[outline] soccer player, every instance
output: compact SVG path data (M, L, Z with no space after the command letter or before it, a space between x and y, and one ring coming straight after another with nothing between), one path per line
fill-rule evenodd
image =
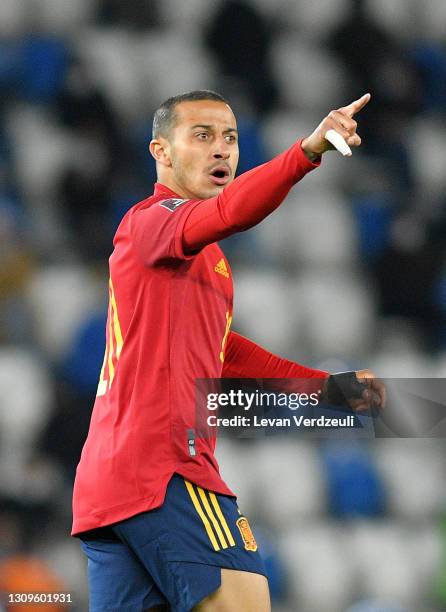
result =
M311 369L272 354L231 330L233 292L230 265L216 242L232 234L253 227L279 206L293 185L320 164L321 155L334 147L323 137L329 128L338 131L352 148L361 145L354 116L370 100L368 94L345 107L330 112L309 137L299 140L280 156L234 179L239 155L236 118L227 102L219 94L205 90L178 95L164 102L155 113L150 151L156 161L158 178L153 195L128 210L115 234L110 270L106 349L89 431L78 466L74 489L72 534L81 537L81 545L88 558L90 609L94 612L158 610L217 612L265 612L271 608L265 571L248 520L239 511L234 494L221 478L214 454L215 437L200 437L195 430L195 380L199 378L305 378L315 390L329 396L342 379L343 391L351 389L358 409L384 403L384 389L369 370L329 376L327 372Z

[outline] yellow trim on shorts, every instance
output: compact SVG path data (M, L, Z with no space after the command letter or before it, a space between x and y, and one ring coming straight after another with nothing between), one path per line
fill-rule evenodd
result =
M185 484L191 498L193 504L204 525L207 534L213 546L216 551L230 547L237 546L220 506L217 496L212 492L195 485L184 479ZM209 503L210 498L211 504Z
M233 537L226 520L220 507L218 500L214 492L209 492L209 495L217 515L222 525L228 540L230 546L235 546L236 544Z
M205 510L208 516L211 520L220 542L222 549L228 548L228 545L225 539L219 524L210 506L206 496L205 492L202 488L197 486L197 488Z
M194 489L192 484L189 481L185 480L184 481L190 496L193 504L203 523L208 536L212 544L215 551L219 551L220 547L215 537L214 533L207 517L203 511Z

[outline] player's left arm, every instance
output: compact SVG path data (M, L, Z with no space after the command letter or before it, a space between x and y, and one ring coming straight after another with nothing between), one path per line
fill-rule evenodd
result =
M386 389L384 383L377 378L371 370L366 369L355 372L330 373L322 370L311 368L275 355L259 345L235 332L231 331L228 336L222 372L222 378L282 379L281 386L285 392L284 381L288 379L299 380L300 391L311 392L318 392L321 398L334 405L348 405L357 412L368 410L372 408L384 408L386 400ZM293 381L293 388L288 390L296 390Z
M225 348L222 378L274 379L281 379L280 385L283 391L287 391L286 379L293 379L293 385L297 384L300 391L321 393L329 376L328 372L308 367L281 357L274 354L247 338L231 330L228 336ZM290 390L295 391L294 385Z

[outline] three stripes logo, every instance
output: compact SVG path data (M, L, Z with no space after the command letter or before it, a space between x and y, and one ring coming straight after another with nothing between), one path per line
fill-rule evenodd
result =
M226 264L225 259L221 258L214 268L214 271L224 276L224 277L229 278L229 273Z
M235 546L236 544L226 520L224 516L217 498L215 494L185 480L185 484L194 506L203 524L210 541L215 551Z

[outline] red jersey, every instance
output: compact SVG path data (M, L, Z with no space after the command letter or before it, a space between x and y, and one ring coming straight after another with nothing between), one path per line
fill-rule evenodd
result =
M252 226L279 204L293 184L316 165L306 159L299 144L265 165L238 178L218 196L207 201L182 200L165 186L157 184L154 195L131 208L122 220L114 239L114 250L110 258L109 305L106 335L106 350L88 435L77 470L73 498L73 535L118 521L162 505L167 485L174 472L203 487L223 494L234 495L221 478L214 454L215 436L194 439L193 453L190 448L190 434L195 422L195 379L200 378L217 378L222 377L225 347L243 364L243 354L261 354L265 366L255 373L258 377L293 376L326 376L316 370L310 370L270 355L249 341L230 332L233 292L230 267L222 251L214 240L244 228L230 220L230 215L237 215L237 205L248 220L247 211L253 206ZM272 199L267 188L247 202L243 186L258 189L265 178L273 191L275 181L281 180L280 195ZM186 235L200 250L194 255L184 254L185 228L187 221L192 232ZM241 364L236 370L238 376L244 375ZM240 203L232 194L242 193ZM286 370L279 370L286 362Z

